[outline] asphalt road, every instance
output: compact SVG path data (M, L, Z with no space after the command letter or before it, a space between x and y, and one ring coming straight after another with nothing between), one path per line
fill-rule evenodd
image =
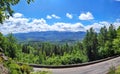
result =
M90 65L79 67L67 68L53 69L38 68L34 68L33 67L34 71L47 70L52 72L52 74L106 74L108 71L110 67L115 66L117 68L118 65L120 65L120 57L119 57L106 61L102 62Z

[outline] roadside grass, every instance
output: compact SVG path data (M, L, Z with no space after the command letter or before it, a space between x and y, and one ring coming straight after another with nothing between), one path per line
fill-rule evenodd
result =
M30 74L52 74L52 72L48 71L39 71L35 72L31 72Z
M52 71L51 71L47 69L43 69L40 71L36 71L29 73L32 74L52 74Z
M117 67L117 70L113 65L111 68L110 66L109 72L106 74L120 74L120 66Z

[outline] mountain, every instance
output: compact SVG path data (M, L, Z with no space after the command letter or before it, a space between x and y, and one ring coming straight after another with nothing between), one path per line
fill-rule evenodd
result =
M55 42L69 42L70 41L71 42L76 41L80 40L79 41L83 39L86 33L84 32L78 31L80 32L66 32L52 31L47 31L43 32L36 32L22 33L17 33L13 35L19 40L22 41L30 40L31 41L41 41L46 42L44 41Z

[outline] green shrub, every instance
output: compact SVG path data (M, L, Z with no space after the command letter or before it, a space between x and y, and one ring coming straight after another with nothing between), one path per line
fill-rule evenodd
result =
M10 59L8 61L4 62L4 66L8 68L9 70L9 74L31 74L29 73L33 70L32 69L30 66L26 65L18 65L14 60Z
M20 68L22 72L23 73L30 74L30 73L32 70L33 69L29 66L24 64L24 66L23 64Z
M115 67L113 65L111 68L110 66L109 72L106 74L116 74L115 71Z

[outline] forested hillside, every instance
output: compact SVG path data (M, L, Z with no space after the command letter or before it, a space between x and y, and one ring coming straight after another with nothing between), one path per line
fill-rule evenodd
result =
M44 31L46 32L42 31L44 32L34 32L24 33L20 33L12 34L20 41L18 42L29 41L39 41L46 42L47 41L53 43L57 42L58 43L63 43L68 42L73 43L77 41L81 41L84 37L86 33L81 31L76 32L72 32L66 31L68 32L64 31L60 31L62 32L56 31Z
M6 37L4 36L0 33L0 48L2 48L5 55L15 60L15 61L27 63L43 64L46 65L58 65L75 64L80 63L97 60L100 59L120 54L120 27L117 29L115 29L113 25L110 25L108 29L105 27L103 27L101 28L99 33L96 33L93 28L90 28L87 32L83 40L84 41L78 42L77 43L70 45L72 44L66 43L61 45L49 43L50 42L28 42L19 44L15 38L12 34L10 34L7 36Z

